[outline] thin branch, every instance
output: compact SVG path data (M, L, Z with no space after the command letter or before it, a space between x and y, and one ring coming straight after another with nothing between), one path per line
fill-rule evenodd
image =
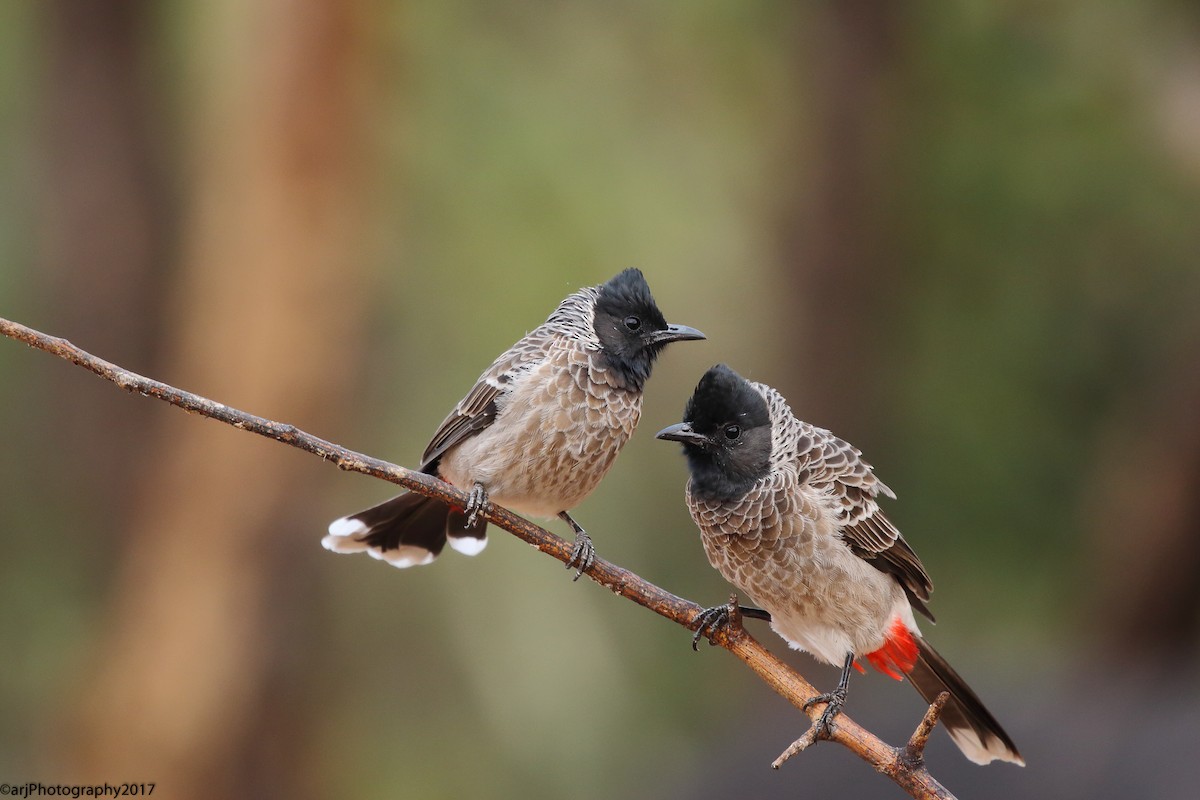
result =
M431 476L352 451L302 431L292 425L262 418L140 375L89 354L64 339L51 336L0 317L0 333L71 362L129 391L156 398L188 411L264 436L321 457L343 469L379 478L460 508L466 504L467 494ZM843 744L916 799L953 800L953 796L928 773L921 757L925 739L935 723L940 708L936 702L904 751L886 744L843 714L837 718L830 740ZM735 599L729 621L709 632L710 641L732 652L773 689L799 709L818 691L743 629ZM585 575L609 590L695 632L701 625L704 608L654 585L629 571L598 557ZM561 538L493 503L483 514L489 522L564 563L571 559L572 545ZM808 712L814 719L820 712L815 709Z

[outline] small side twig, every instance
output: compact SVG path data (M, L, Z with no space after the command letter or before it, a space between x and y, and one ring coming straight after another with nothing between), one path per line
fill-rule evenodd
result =
M777 771L781 766L792 757L805 750L817 741L816 734L817 727L811 725L801 737L794 742L778 757L772 762L771 767Z
M431 476L344 448L305 432L289 424L269 420L137 374L88 353L64 339L51 336L0 317L0 334L71 362L129 391L159 399L188 411L270 438L333 462L338 468L376 477L460 508L467 502L467 494ZM845 746L916 799L953 800L953 796L930 775L921 758L925 740L936 721L940 706L935 703L903 752L888 745L842 713L829 739ZM800 710L818 691L743 629L735 596L729 620L706 630L709 640L736 655L776 692ZM594 563L584 574L607 589L693 631L705 624L704 608L658 587L630 571L597 557ZM499 506L491 505L483 514L489 522L564 563L572 557L572 544ZM803 750L802 739L792 746ZM813 718L820 712L809 710Z
M903 760L915 768L924 765L924 751L929 737L935 727L946 704L950 697L950 693L943 690L930 705L905 747L902 756Z

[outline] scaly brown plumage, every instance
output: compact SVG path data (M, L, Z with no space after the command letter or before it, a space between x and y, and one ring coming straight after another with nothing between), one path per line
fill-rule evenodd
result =
M322 544L335 552L364 552L399 567L430 563L448 543L460 551L474 556L486 545L486 524L476 515L491 502L534 517L560 516L575 530L576 542L571 566L578 566L577 578L590 565L595 553L588 536L567 513L597 486L636 427L641 411L643 387L658 353L668 342L704 338L696 329L666 323L640 271L629 268L602 285L583 289L565 298L547 320L494 360L436 430L422 457L420 469L471 493L466 509L452 509L415 493L403 494L374 507L333 521Z
M912 609L932 618L925 605L933 586L919 558L879 507L878 496L895 497L857 450L828 431L795 418L782 395L764 384L749 382L722 364L706 372L687 405L684 422L661 431L657 437L682 442L690 471L686 498L711 565L770 614L772 628L792 646L843 669L838 688L817 698L827 706L817 724L817 735L825 735L844 702L850 670L862 656L887 675L900 678L904 673L929 702L944 690L952 695L941 717L952 738L968 758L981 764L998 759L1024 764L1011 739L957 673L921 637Z

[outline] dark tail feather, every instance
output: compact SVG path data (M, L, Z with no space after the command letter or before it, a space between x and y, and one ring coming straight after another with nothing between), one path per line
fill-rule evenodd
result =
M918 647L918 658L909 675L912 684L927 702L932 703L942 691L949 691L950 697L939 719L955 743L970 761L982 764L998 759L1024 766L1024 761L1011 739L973 691L951 666L927 643L921 637L914 637Z
M329 550L341 553L366 552L373 557L402 568L430 563L439 555L448 541L454 549L473 555L481 551L486 544L486 524L480 519L473 528L466 527L464 515L440 502L416 493L406 493L358 513L340 518L331 523L322 543Z

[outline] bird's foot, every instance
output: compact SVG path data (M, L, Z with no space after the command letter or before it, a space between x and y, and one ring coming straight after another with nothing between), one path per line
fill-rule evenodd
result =
M825 707L821 714L813 723L810 729L814 740L830 739L833 731L832 725L834 720L841 712L846 700L847 690L840 686L833 691L817 695L804 703L802 710L807 711L811 706L824 703Z
M727 604L719 606L704 608L696 617L697 627L692 638L692 649L698 652L698 643L702 637L707 637L711 647L716 644L714 637L719 630L727 626L736 614L736 604Z
M741 618L746 617L764 620L770 622L771 618L769 613L761 609L739 605L737 595L733 594L727 604L703 609L695 619L697 626L692 639L692 646L694 651L698 651L698 643L702 637L707 637L711 646L716 644L714 637L720 629L735 624L740 628Z
M837 685L833 691L816 695L804 703L801 709L806 712L814 705L824 703L825 707L820 715L803 735L792 744L773 762L772 767L777 770L790 758L822 739L833 739L833 721L841 711L846 701L850 673L855 663L854 653L847 653Z
M777 770L787 761L797 754L807 749L818 741L832 738L832 720L836 717L845 701L846 689L840 686L834 691L817 695L806 702L802 708L806 711L810 706L824 702L827 705L820 716L801 737L791 744L772 764L772 768Z
M578 568L572 581L577 581L592 565L595 559L595 548L589 535L580 528L576 533L574 545L571 556L565 565L567 569Z
M468 496L468 500L464 512L467 519L466 528L474 528L476 525L476 520L479 513L486 512L490 504L488 498L486 490L483 485L479 483L475 483Z
M574 546L570 558L565 565L566 569L578 568L572 581L578 581L582 574L592 566L595 559L595 549L590 537L586 531L564 510L557 515L572 528L575 536Z

